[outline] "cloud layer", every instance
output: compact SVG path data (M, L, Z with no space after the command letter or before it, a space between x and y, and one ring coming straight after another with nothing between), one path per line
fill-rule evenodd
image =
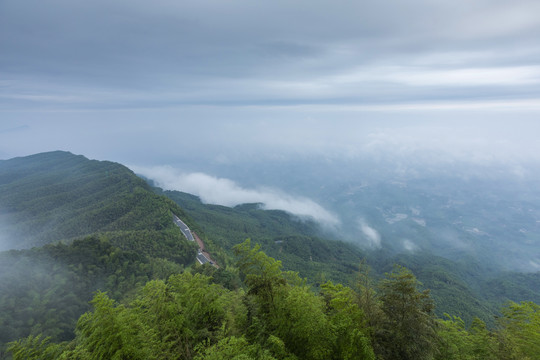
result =
M247 0L147 1L4 0L0 5L0 159L54 149L65 149L91 157L140 164L181 164L179 157L197 147L189 156L224 162L270 154L273 158L313 155L323 158L386 157L436 163L540 160L540 145L535 136L540 130L540 16L540 2L534 0L496 1L451 1L413 0L387 5L375 0L324 2L279 0L255 4Z
M232 207L236 205L248 203L260 203L263 209L270 210L282 210L299 217L312 219L327 227L332 228L340 225L340 220L334 215L312 200L301 197L295 197L274 189L245 189L228 179L215 177L202 173L183 173L168 166L152 167L153 168L132 167L135 172L155 181L157 185L167 190L174 190L181 191L196 195L205 203L221 205Z
M416 0L393 4L391 10L385 5L373 0L354 2L275 1L255 4L246 0L220 1L104 1L30 0L26 1L4 0L0 6L0 109L92 109L161 108L188 104L235 105L280 105L324 103L330 105L366 105L454 103L538 99L540 95L540 70L537 60L540 54L540 4L533 0L517 0L510 2L483 0L473 1L457 0L450 3Z

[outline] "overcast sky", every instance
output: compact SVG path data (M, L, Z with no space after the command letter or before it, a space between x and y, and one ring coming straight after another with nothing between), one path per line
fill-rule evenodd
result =
M525 174L529 163L540 163L540 0L409 0L405 1L295 0L250 1L168 0L0 0L0 159L54 150L66 150L95 159L119 161L158 181L162 187L195 193L205 201L229 206L242 202L262 202L267 209L281 209L337 227L341 220L314 200L267 182L263 173L249 185L210 169L236 164L308 158L327 162L338 159L402 159L424 163L512 164L515 174ZM378 232L361 218L357 226L375 247L381 241Z
M538 143L540 104L540 1L457 0L361 1L255 1L23 0L0 0L0 159L59 148L92 157L139 165L168 165L186 152L224 162L255 152L280 156L321 153L352 157L382 148L400 155L421 151L476 161L540 159Z

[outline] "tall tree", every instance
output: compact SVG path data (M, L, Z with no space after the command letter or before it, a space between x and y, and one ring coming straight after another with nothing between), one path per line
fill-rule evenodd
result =
M256 296L263 312L268 313L273 309L274 303L274 299L279 288L287 283L285 278L281 270L281 262L270 257L260 250L260 245L255 245L252 249L250 239L246 239L243 243L239 244L234 247L235 254L239 257L238 264L241 271L245 276L245 282L249 289L248 294Z
M510 302L501 310L504 316L500 321L503 328L501 331L506 344L510 347L512 353L517 354L516 358L531 360L540 358L540 306L532 302L522 302L520 303Z
M357 302L359 306L363 311L367 322L372 332L381 328L381 321L383 318L380 301L376 289L376 285L371 276L371 269L364 259L359 266L359 271L357 275L356 290L357 288Z
M364 359L376 359L370 342L368 325L363 312L356 302L356 295L353 290L340 284L335 285L330 282L321 285L321 295L325 302L327 315L329 324L334 340L331 359L361 360Z
M380 283L380 298L382 303L381 307L384 314L384 318L381 331L379 335L377 350L384 359L418 360L431 358L436 344L435 317L433 312L434 308L433 302L429 295L429 291L418 291L419 283L410 270L396 264L392 272L386 274L386 278Z

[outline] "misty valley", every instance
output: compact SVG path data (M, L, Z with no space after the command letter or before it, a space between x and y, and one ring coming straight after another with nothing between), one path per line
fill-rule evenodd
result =
M55 151L0 161L0 359L365 359L540 359L540 192L538 179L500 166L482 170L433 164L428 171L419 171L412 163L406 170L389 161L384 167L366 158L360 161L341 160L324 164L308 159L268 162L241 168L219 164L201 165L201 172L177 172L170 168L127 167L119 163L93 160L64 151ZM196 234L213 261L201 265L199 245L182 233L179 222Z

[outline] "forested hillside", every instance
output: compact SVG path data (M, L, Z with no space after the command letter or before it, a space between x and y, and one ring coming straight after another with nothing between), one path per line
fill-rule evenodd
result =
M210 205L202 204L198 198L192 195L175 191L162 191L158 188L154 188L157 193L165 195L176 202L198 225L204 232L208 238L208 243L212 253L217 255L222 263L234 262L232 247L245 239L250 238L261 245L266 253L282 261L286 269L299 272L300 276L308 278L315 282L320 283L330 280L348 283L354 281L354 275L357 271L359 262L367 256L361 249L352 244L334 240L322 239L320 229L313 221L296 219L283 211L267 210L261 210L258 204L244 204L232 208L216 205Z
M232 208L202 204L196 196L153 188L121 164L94 161L60 151L0 162L0 211L6 246L31 248L0 252L0 358L31 359L229 359L485 359L536 359L538 347L540 274L492 274L468 259L456 262L426 253L396 255L382 251L363 251L352 244L323 238L316 223L295 219L285 212L261 210L257 204L246 204ZM220 268L195 264L196 245L186 240L172 219L175 213L204 240L208 251L217 258Z
M504 309L496 330L488 330L482 320L475 320L468 330L458 316L442 320L435 318L429 292L419 290L417 280L409 270L396 265L377 285L370 281L365 267L358 281L358 291L330 282L322 284L317 294L295 273L282 271L280 262L266 255L248 240L234 248L246 288L232 291L212 282L212 277L188 272L171 276L167 281L157 280L149 282L128 305L119 304L103 293L98 293L92 301L93 311L85 314L77 322L77 337L71 342L55 343L39 336L26 338L9 344L15 360L46 359L193 359L201 360L248 359L327 359L436 360L469 359L537 359L540 352L540 307L532 303L510 303Z
M376 278L381 278L383 273L391 271L395 263L414 269L424 288L432 289L432 296L436 304L436 314L442 317L447 312L464 319L469 324L476 316L491 325L501 305L507 300L519 300L540 301L540 294L530 294L514 297L515 293L505 293L506 299L498 291L484 292L480 288L488 278L485 272L473 263L466 262L459 264L444 258L425 253L414 255L406 255L394 256L383 251L363 251L353 244L340 241L319 238L320 230L316 224L310 221L294 219L289 215L281 211L264 211L256 204L245 204L232 208L216 205L203 204L196 196L176 191L162 191L158 188L154 188L157 193L164 194L179 204L199 225L210 238L209 244L214 246L212 253L220 254L220 261L224 263L232 259L232 247L243 239L248 237L260 244L265 253L281 261L285 269L298 272L301 277L306 278L313 285L317 287L329 280L353 287L357 280L359 264L364 261L374 269L372 275ZM521 282L515 282L515 288L526 289Z
M116 163L91 160L65 152L60 151L0 161L0 223L3 228L3 246L11 248L26 248L100 232L131 230L161 231L171 227L169 209L173 204L150 194L148 185L136 176L126 167ZM176 206L175 210L182 216L181 210Z
M261 210L257 204L242 205L232 208L222 206L203 204L196 196L176 191L163 191L158 188L153 188L157 193L164 194L176 202L204 231L210 239L209 244L214 246L213 252L221 255L220 261L226 262L232 253L232 247L244 238L250 238L260 244L265 253L281 261L285 269L299 272L301 277L305 277L316 287L329 280L351 286L355 283L360 262L364 261L372 267L374 278L381 278L385 272L389 272L396 263L411 269L415 273L425 289L430 289L436 305L435 313L442 318L446 312L460 317L469 325L475 317L479 317L489 325L494 326L495 315L499 315L499 310L506 301L533 301L540 304L540 274L496 273L482 267L472 258L465 258L457 262L425 252L410 253L397 255L383 249L375 251L362 250L350 243L319 238L320 230L314 222L296 220L284 212Z
M167 278L195 260L196 246L187 241L172 221L172 212L182 217L192 226L190 220L175 203L150 191L148 185L125 167L116 163L93 161L66 152L54 152L0 162L0 213L5 245L17 248L41 244L47 245L26 250L11 250L0 253L0 354L5 343L30 334L43 334L57 340L73 339L75 323L78 317L90 308L88 303L96 290L106 291L115 300L126 299L149 280Z

